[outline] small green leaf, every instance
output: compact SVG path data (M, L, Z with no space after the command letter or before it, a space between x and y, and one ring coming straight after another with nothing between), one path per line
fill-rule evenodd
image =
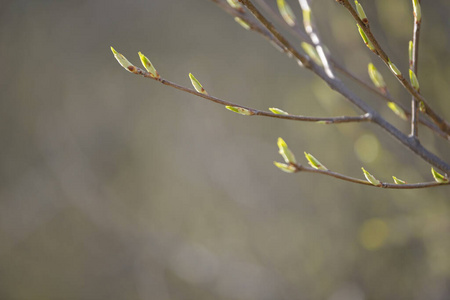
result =
M426 113L426 109L425 105L423 101L419 101L419 109L422 113Z
M416 22L419 23L421 22L421 8L420 4L418 0L412 0L413 6L413 11Z
M377 88L385 89L386 87L386 85L382 75L381 74L372 63L369 63L368 68L368 72L371 79L374 84Z
M404 181L394 176L392 176L395 183L396 184L406 184L406 181Z
M280 109L276 108L269 108L270 111L275 114L284 115L288 115L290 114Z
M286 163L296 164L296 160L295 157L291 151L288 147L284 140L280 137L279 136L277 143L277 144L279 148L279 154L282 156Z
M132 73L135 73L136 67L127 60L122 54L117 52L112 46L111 49L116 59L123 68Z
M303 17L304 29L305 27L306 32L310 33L312 31L311 18L311 11L308 6L308 8L307 9L303 9L302 11Z
M378 180L371 174L363 168L360 169L362 169L367 180L367 181L376 186L382 185L380 184L382 183Z
M243 10L243 8L241 4L238 0L227 0L228 4L232 7L236 9Z
M277 2L278 8L282 17L288 25L292 27L295 26L296 22L296 18L290 6L283 0L277 0Z
M249 116L247 115L252 115L255 114L251 111L247 109L241 107L233 106L226 106L226 110L227 109L231 111L239 114Z
M140 52L138 52L142 64L145 68L151 75L154 78L160 78L160 76L152 64L149 59Z
M368 20L363 8L361 4L356 0L355 0L356 10L357 8L357 13L363 23L367 24L368 22Z
M375 49L372 43L368 38L363 30L360 26L361 25L357 24L358 30L363 40L366 45L371 51L375 51Z
M446 183L450 180L447 177L441 174L434 170L433 166L431 169L431 171L433 176L436 182L441 183Z
M312 155L309 153L304 152L306 159L307 159L310 166L316 169L327 171L328 169L322 164Z
M251 29L250 25L242 19L238 17L235 17L234 20L244 28L244 29L249 30Z
M403 109L399 107L396 103L392 102L388 102L387 104L390 109L398 116L402 119L405 120L409 119L408 118L406 114Z
M309 57L314 61L317 65L322 66L322 62L317 51L315 47L308 43L302 41L301 46Z
M392 71L396 76L400 76L402 75L400 71L396 66L397 65L393 64L390 60L388 62L389 66Z
M189 76L192 84L196 91L203 94L208 95L208 94L205 89L204 89L200 83L194 76L192 73L189 73Z
M414 90L415 88L418 92L420 89L420 88L418 80L416 75L410 68L409 73L411 85L413 86Z
M281 163L274 161L274 165L280 169L281 170L288 173L293 173L297 171L296 167L292 165L288 164Z
M409 44L408 51L409 57L409 61L410 67L413 63L413 43L410 39Z

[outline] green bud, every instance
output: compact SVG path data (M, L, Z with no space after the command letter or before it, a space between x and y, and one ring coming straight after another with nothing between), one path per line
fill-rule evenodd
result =
M122 54L117 52L113 47L111 47L112 53L113 51L114 56L121 66L128 71L132 73L135 73L136 67L127 60Z
M279 154L282 156L286 163L296 164L296 160L295 157L291 151L288 147L284 140L280 137L279 136L277 143L279 150Z
M402 75L399 69L389 60L388 62L389 66L392 71L396 76L400 76Z
M296 18L290 6L283 0L277 0L277 2L278 8L282 17L288 25L292 27L295 26L296 22Z
M356 0L355 0L356 10L357 8L357 13L363 23L367 24L368 22L368 20L364 10L361 4Z
M387 104L390 109L398 116L402 119L405 120L409 119L408 118L406 114L403 109L399 107L396 103L392 102L388 102Z
M375 51L375 49L372 43L368 38L363 30L360 26L361 25L357 24L358 30L363 40L366 45L371 51Z
M249 30L251 29L250 25L242 19L238 17L235 17L234 20L244 28L244 29Z
M376 186L380 186L381 184L382 183L378 180L371 174L363 168L360 169L362 169L367 180L367 181Z
M297 171L296 167L292 165L288 164L281 163L274 161L274 165L280 169L281 170L288 173L293 173Z
M189 76L192 84L196 91L203 94L208 95L208 94L197 79L196 79L192 73L189 73Z
M236 9L242 10L243 8L241 4L238 0L227 0L228 4L232 7Z
M415 88L418 92L420 88L418 80L414 72L410 69L409 72L410 79L411 85L413 86L414 90Z
M160 76L152 64L149 59L140 52L138 52L142 64L145 68L151 75L154 78L160 78Z
M420 4L418 0L412 0L413 6L414 16L417 23L420 23L421 21L421 8Z
M446 183L450 180L447 177L441 174L434 170L433 166L431 169L431 171L433 176L436 182L441 183Z
M406 184L406 181L404 181L400 179L396 178L398 177L392 176L395 183L396 184Z
M322 164L312 155L309 153L304 152L306 159L307 159L310 166L316 169L327 171L328 169Z
M310 33L312 31L311 18L311 11L308 7L308 9L303 9L302 14L303 12L303 19L304 27L306 31L306 32Z
M308 43L304 42L302 42L301 45L304 50L306 53L317 65L322 66L322 62L319 56L315 47Z
M422 113L426 113L426 109L425 105L423 101L419 101L419 109Z
M413 42L411 41L409 41L408 53L409 55L409 63L411 67L413 63Z
M275 114L284 115L288 115L290 114L280 109L276 108L269 108L270 111Z
M247 109L241 107L233 106L226 106L226 110L227 109L233 112L243 115L249 116L254 114L253 112Z
M377 88L385 89L386 87L386 85L382 75L381 74L372 63L369 63L368 67L368 71L370 78L374 84Z

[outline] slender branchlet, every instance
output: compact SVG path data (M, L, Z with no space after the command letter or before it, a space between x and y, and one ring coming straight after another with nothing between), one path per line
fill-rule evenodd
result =
M414 15L413 37L409 47L409 51L410 73L411 71L414 77L418 76L418 62L419 46L419 42L421 23L421 16L420 0L412 0ZM411 136L417 139L418 137L418 125L419 105L419 101L413 95L411 102L411 110L412 114L411 121ZM417 83L417 92L421 92Z

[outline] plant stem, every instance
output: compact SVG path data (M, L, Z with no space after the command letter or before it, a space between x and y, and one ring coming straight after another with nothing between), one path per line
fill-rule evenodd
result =
M383 182L380 181L380 185L375 185L365 180L359 179L328 170L321 170L297 164L291 164L296 168L296 172L303 172L316 173L324 175L329 176L342 180L358 184L364 185L381 188L392 189L414 189L435 187L442 186L450 184L450 182L442 183L434 182L436 181L430 182L425 182L410 184L399 184Z

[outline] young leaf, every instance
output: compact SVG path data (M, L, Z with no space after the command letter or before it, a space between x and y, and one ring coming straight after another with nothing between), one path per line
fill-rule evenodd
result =
M367 37L365 33L362 28L361 28L359 24L357 24L358 30L363 40L366 45L371 51L375 51L375 49L372 43Z
M306 1L304 1L300 0L300 5L301 3L302 7L303 21L306 32L310 33L312 32L311 17L311 11ZM302 2L303 3L306 3L306 5L302 5Z
M394 73L397 76L401 76L401 73L399 69L389 60L388 63L390 68Z
M145 68L151 75L154 78L160 78L160 76L152 64L149 59L140 52L138 52L142 64Z
M123 68L132 73L134 73L134 70L137 68L127 60L122 54L117 52L112 46L111 49L116 59Z
M382 75L381 74L372 63L369 63L368 68L368 72L371 79L374 84L377 88L385 89L386 87L386 85Z
M422 113L426 113L426 109L425 105L423 101L420 101L419 104L419 109Z
M296 172L296 170L295 166L288 164L281 163L274 161L274 165L280 169L281 170L288 173L292 173Z
M325 166L318 161L314 156L309 153L304 152L306 159L307 159L310 166L316 169L323 170L325 171L328 170Z
M398 116L402 119L405 120L409 119L408 118L406 114L403 109L399 107L396 103L392 102L388 102L387 104L390 109Z
M398 177L392 176L395 183L396 184L406 184L406 181L404 181L400 179L396 178Z
M421 8L420 4L418 0L412 0L413 6L413 11L416 22L419 23L421 22Z
M276 108L269 108L270 111L275 114L285 115L289 115L290 114L280 109Z
M356 10L357 8L357 13L363 23L367 24L368 22L368 20L363 8L361 4L356 0L355 0Z
M309 57L314 61L317 65L322 66L322 62L317 51L315 47L308 43L302 41L301 46Z
M243 8L241 4L238 0L227 0L228 4L232 7L236 9L243 10Z
M295 26L296 22L296 18L290 6L283 0L277 0L277 2L278 8L282 17L288 25L292 27Z
M418 92L420 88L418 80L414 72L410 69L409 72L410 80L411 84L414 88L414 90L415 88Z
M431 171L433 176L436 182L441 183L446 183L450 180L447 177L441 174L434 170L433 166L431 169Z
M200 83L194 76L192 73L189 73L189 76L192 84L196 91L203 94L208 95L208 94L205 89L204 89Z
M413 43L410 39L409 44L408 50L409 58L409 63L411 67L413 63Z
M226 106L226 110L227 109L233 112L243 115L254 115L252 114L254 113L249 110L241 107L233 106Z
M375 178L375 177L363 168L361 168L364 173L365 176L367 180L368 181L372 184L376 186L382 185L381 184L381 182Z
M235 17L234 20L245 29L248 30L252 29L251 28L249 24L242 19L238 17Z
M295 157L291 151L288 147L284 140L280 137L279 136L277 143L277 144L279 148L279 154L282 156L286 163L296 164L296 160Z

